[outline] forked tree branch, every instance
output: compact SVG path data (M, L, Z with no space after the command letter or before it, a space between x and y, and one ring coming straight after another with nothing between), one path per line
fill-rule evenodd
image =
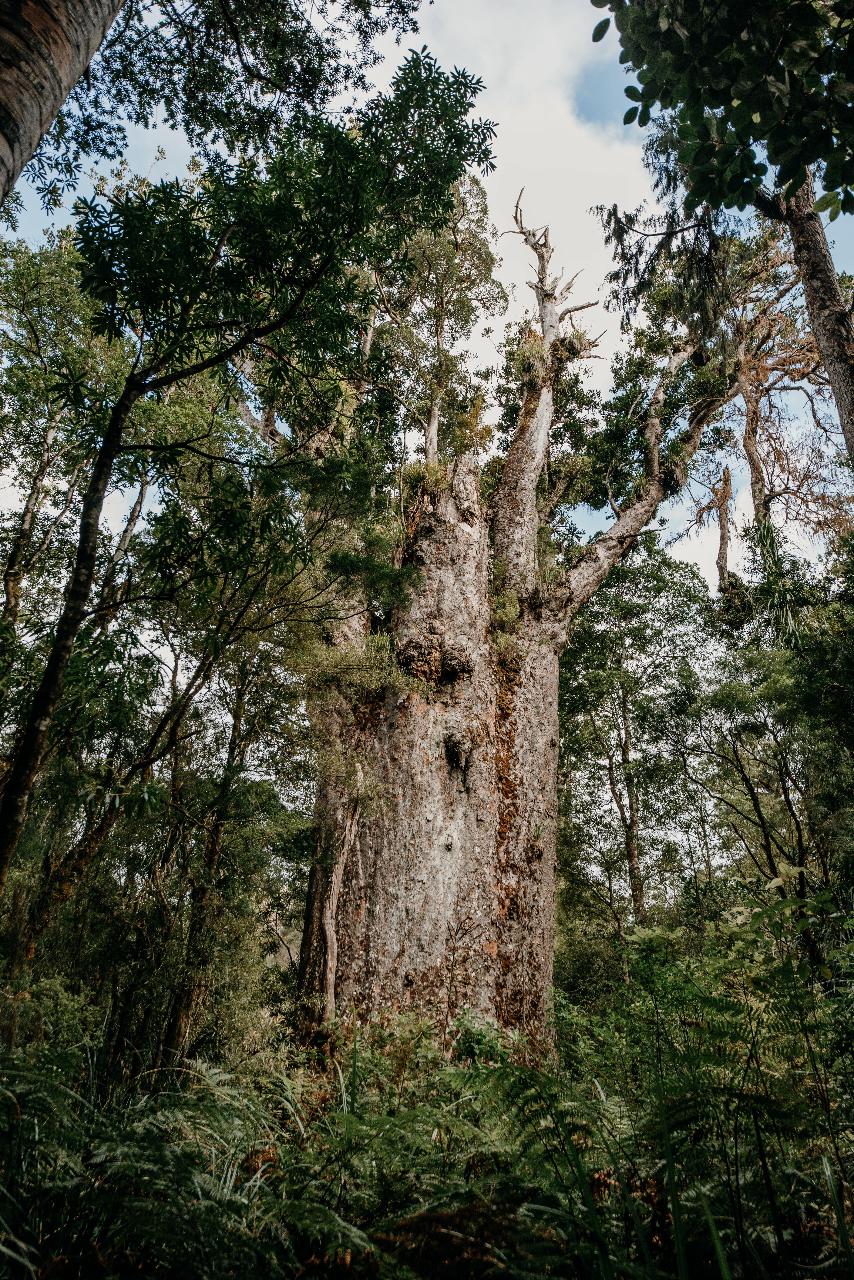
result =
M530 596L538 584L537 544L540 520L536 493L546 460L554 415L554 387L563 368L593 345L575 329L571 316L596 304L592 303L564 306L577 279L577 274L565 283L549 273L553 250L548 227L529 228L523 219L520 193L514 212L515 228L537 260L536 278L530 284L537 301L539 332L534 342L533 368L524 388L520 413L493 501L493 535L496 563L500 566L505 588L516 592L521 600ZM563 329L568 319L571 333Z
M669 492L681 487L686 481L690 463L700 446L705 428L714 416L738 391L738 379L734 376L724 393L700 400L691 411L686 426L677 438L666 459L663 454L663 428L660 416L668 386L693 353L694 344L685 344L672 355L651 396L644 427L645 458L643 475L633 496L624 502L613 525L590 543L547 600L547 612L555 622L559 639L564 642L573 618L600 586L612 568L627 556Z

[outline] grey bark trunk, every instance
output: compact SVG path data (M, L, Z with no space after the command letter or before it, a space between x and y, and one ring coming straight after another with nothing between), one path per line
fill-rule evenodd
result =
M732 498L732 486L730 467L724 466L721 480L715 490L714 497L717 509L719 532L719 542L716 562L719 591L724 592L729 584L729 559L730 525L729 505Z
M743 448L748 465L754 521L757 525L769 518L768 494L763 466L758 444L758 433L760 421L760 404L759 397L755 389L745 382L740 389L745 407L745 428L743 436Z
M429 465L435 465L438 461L438 444L441 404L441 392L437 390L431 403L425 438L425 462Z
M555 847L557 740L557 654L533 626L496 641L489 631L489 549L486 517L479 498L479 470L469 457L454 463L446 489L428 500L407 552L422 573L418 593L393 622L393 639L409 684L353 706L342 701L327 709L324 724L336 747L320 792L318 811L323 855L315 868L301 959L302 984L322 1019L352 1011L363 1017L382 1009L415 1009L449 1020L463 1008L504 1025L536 1032L544 1023L551 980Z
M850 308L843 296L820 216L815 210L813 182L809 180L786 204L784 216L791 235L795 260L804 288L804 294L811 325L833 393L848 454L854 461L854 328Z
M572 286L548 274L552 250L547 230L527 231L517 203L516 226L536 258L541 347L538 373L529 381L515 432L487 513L481 498L479 466L470 455L455 459L441 483L430 477L408 519L403 560L419 571L412 597L391 621L390 637L402 677L380 692L353 700L344 690L313 710L325 754L316 807L320 843L311 875L299 975L310 1023L353 1012L362 1018L387 1009L416 1009L447 1023L460 1009L534 1035L544 1030L552 976L557 797L558 661L574 616L631 549L671 485L681 486L708 420L735 390L693 406L663 465L661 409L669 381L691 355L691 345L674 352L651 394L644 417L645 473L616 520L547 591L540 579L537 550L541 514L536 501L554 415L554 383L563 366L584 349L584 339L561 328L577 307L562 307ZM353 625L330 636L333 645L350 649L357 665L367 611L347 610ZM516 597L516 624L493 624L491 591Z
M125 0L22 0L0 0L0 203L5 200L46 134L72 89L88 67Z

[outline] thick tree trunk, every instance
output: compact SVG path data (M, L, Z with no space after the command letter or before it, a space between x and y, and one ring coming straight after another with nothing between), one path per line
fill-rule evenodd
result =
M70 93L87 68L123 4L123 0L0 0L0 203L7 197Z
M795 261L803 284L806 303L811 325L833 393L848 454L854 461L854 326L849 306L843 296L820 216L815 210L813 185L810 179L785 206L784 218L791 234Z
M427 499L408 551L422 575L415 597L394 621L393 639L408 684L352 706L342 702L324 709L324 726L334 744L318 805L322 856L315 868L301 960L302 986L323 1019L352 1010L365 1017L381 1009L418 1009L448 1019L463 1008L504 1025L536 1031L544 1022L551 979L556 814L557 654L534 625L495 639L489 632L489 548L486 516L480 503L478 467L467 457L454 463L446 489Z
M417 1009L446 1023L460 1010L536 1035L545 1028L552 971L557 794L558 656L572 618L633 545L665 494L658 450L660 427L656 414L665 380L652 399L646 431L650 458L647 478L614 525L588 548L557 592L545 600L529 584L537 569L522 538L513 565L496 535L481 501L479 467L470 456L455 460L443 486L421 495L404 555L419 572L411 601L392 619L391 636L403 680L377 693L353 699L337 695L315 711L326 760L318 796L319 853L312 872L300 964L300 983L311 1022L353 1013L364 1018L388 1009ZM509 570L518 591L519 619L508 631L492 624L490 591L495 576L504 594ZM710 403L697 407L680 439L680 459L670 464L680 483L713 408ZM353 648L356 665L363 629L351 625L334 642Z

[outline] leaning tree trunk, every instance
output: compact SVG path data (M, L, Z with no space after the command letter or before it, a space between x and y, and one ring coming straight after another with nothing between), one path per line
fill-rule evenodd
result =
M323 709L330 765L321 788L319 815L325 856L315 866L301 960L303 989L315 997L321 1017L352 1011L365 1017L382 1009L414 1009L449 1018L463 1008L504 1025L535 1030L542 1027L551 980L556 814L558 656L546 633L533 626L515 634L490 630L489 530L479 491L479 469L470 457L454 462L443 491L426 496L407 553L421 573L415 596L393 621L393 640L405 683L353 704L342 700Z
M815 210L813 185L811 179L785 204L784 218L791 236L795 260L804 288L804 295L810 322L832 390L848 455L854 461L854 324L849 304L843 296L820 216Z
M87 68L125 0L0 0L0 203L4 201L54 121L65 100Z

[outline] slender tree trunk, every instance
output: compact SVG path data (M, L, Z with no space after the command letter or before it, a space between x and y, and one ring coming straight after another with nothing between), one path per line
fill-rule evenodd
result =
M185 689L178 695L174 682L172 703L159 716L140 753L126 769L98 814L93 817L82 834L61 859L44 866L40 887L31 903L19 935L18 953L22 964L32 964L39 941L51 923L58 909L71 897L101 851L116 825L124 815L127 792L131 782L168 753L173 755L173 789L176 770L174 759L180 729L197 696L208 683L214 668L214 659L209 655L203 655ZM178 807L173 794L173 808Z
M760 399L758 390L746 378L741 384L740 389L745 408L745 427L743 437L743 446L749 472L754 522L758 525L769 518L769 507L766 480L758 444L758 433L760 421Z
M442 392L437 389L431 402L425 437L425 461L428 466L438 463L438 445L441 405Z
M848 454L854 460L854 325L849 305L843 296L820 216L815 210L813 185L811 178L785 205L784 218L792 239L795 261L803 284L806 303L811 325L833 393Z
M173 993L170 1014L163 1038L161 1060L173 1064L183 1055L188 1041L192 1016L204 994L213 938L213 918L218 897L217 883L223 852L223 841L234 784L244 764L248 743L243 727L248 682L244 680L238 688L225 763L202 852L200 872L191 890L188 929L182 970Z
M101 585L98 602L93 611L98 620L98 633L103 633L107 630L115 617L129 586L128 581L117 588L116 581L120 564L127 554L143 508L148 487L148 477L143 475L138 492L129 512L123 529L108 563Z
M53 419L47 426L40 456L32 477L16 533L11 545L4 570L4 603L2 613L2 621L12 628L16 627L20 607L21 585L32 540L34 524L42 498L45 478L52 460L52 448L57 429L57 419Z
M730 467L725 466L720 481L713 494L718 516L719 540L716 562L719 590L724 593L728 585L729 579L730 512L729 508L732 497L732 486Z
M487 520L480 501L478 468L469 457L453 464L447 487L429 499L407 552L421 572L421 587L393 624L393 639L410 687L390 689L353 707L342 700L328 709L324 722L335 743L318 803L322 856L315 867L301 958L302 987L323 1019L352 1010L364 1016L385 1008L410 1008L451 1017L463 1007L505 1025L536 1030L543 1025L550 986L554 886L557 744L557 654L544 637L526 633L496 639L489 634L489 546Z
M639 801L636 781L633 775L633 738L631 714L627 689L624 684L621 689L622 732L620 736L621 761L627 800L627 809L624 814L625 844L629 879L635 924L644 925L647 915L644 881L641 867L639 830L640 826Z
M91 62L123 4L123 0L0 0L0 202L4 201L41 142L70 93Z
M3 886L25 822L31 794L45 755L50 727L61 695L67 666L86 613L95 573L101 513L127 418L139 393L129 383L114 407L83 498L76 560L41 681L34 694L15 747L10 765L4 777L0 806L0 891Z
M607 755L607 771L610 792L622 826L627 871L635 923L641 925L646 921L645 889L640 859L639 820L639 801L636 784L632 775L632 734L627 692L624 686L621 691L621 709L622 725L618 721L615 727L619 745L622 785L617 772L616 751L609 749Z

